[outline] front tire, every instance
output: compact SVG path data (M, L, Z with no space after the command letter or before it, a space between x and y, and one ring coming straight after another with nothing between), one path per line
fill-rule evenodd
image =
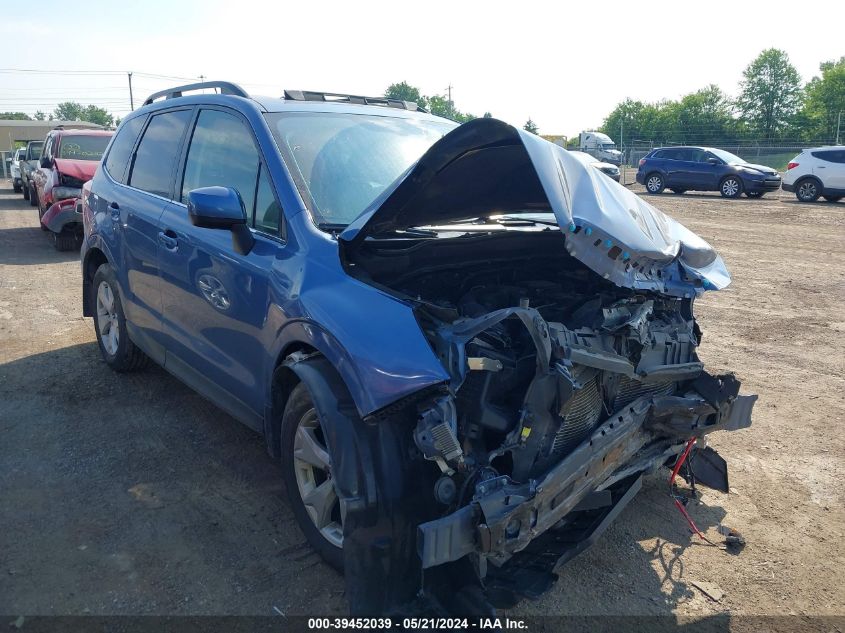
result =
M24 185L22 188L22 192L23 198L24 200L29 201L30 199L30 189L28 185Z
M117 280L112 267L106 263L98 268L93 278L91 295L92 311L97 339L103 359L113 370L122 373L135 371L149 365L149 359L129 338Z
M63 252L77 250L81 247L81 243L77 236L76 232L63 230L61 233L51 232L54 247L58 251Z
M299 383L292 391L288 399L283 413L281 442L283 475L287 491L296 520L307 541L329 565L339 571L343 572L343 521L338 495L332 478L331 461L322 422L311 394L305 383Z
M665 189L665 182L662 176L658 173L652 173L646 177L645 184L646 190L651 194L659 194Z
M28 198L31 207L35 207L39 206L38 202L38 198L37 191L30 184L30 194ZM39 214L39 220L40 218L40 212Z
M719 190L722 196L726 198L733 199L739 197L743 191L742 181L737 176L728 176L721 181Z
M798 182L795 189L796 198L801 202L815 202L819 197L821 193L821 188L816 180L809 178Z
M22 189L22 186L19 184L14 184L13 182L13 189L14 193L21 193Z

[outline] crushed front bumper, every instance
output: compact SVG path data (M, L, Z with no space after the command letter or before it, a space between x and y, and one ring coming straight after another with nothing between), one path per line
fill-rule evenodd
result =
M692 381L684 396L643 397L614 413L595 429L592 435L543 476L525 483L516 483L506 475L483 481L476 486L474 500L451 515L419 525L417 542L418 552L424 569L450 562L472 553L482 555L495 565L501 565L563 519L594 493L609 489L619 482L659 467L680 452L686 440L719 430L734 430L750 426L750 416L757 395L744 396L738 395L739 383L730 375L714 377L704 373Z

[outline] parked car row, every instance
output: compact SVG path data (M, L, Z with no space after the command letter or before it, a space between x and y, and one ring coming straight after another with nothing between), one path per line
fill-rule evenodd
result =
M98 130L57 128L49 132L44 141L32 141L15 153L18 180L15 181L14 191L23 193L23 197L38 209L39 224L44 231L48 232L56 249L61 251L79 250L82 238L82 221L80 202L83 184L93 177L102 156L114 132Z
M550 588L556 568L595 541L639 490L644 475L670 463L688 480L728 492L727 465L701 438L710 432L748 427L756 396L742 396L734 376L707 374L696 352L701 336L692 308L695 297L731 283L722 259L707 242L573 155L535 135L488 117L460 124L419 111L416 104L389 99L290 90L281 98L254 97L229 82L207 82L156 93L124 120L82 195L84 238L81 250L83 314L93 318L101 357L115 372L135 371L154 361L265 438L268 451L280 464L294 515L309 544L346 576L346 594L353 614L408 613L486 615ZM48 136L34 191L47 202L59 197L54 187L74 187L85 175L74 162L82 151L93 160L104 138L75 136L76 154L66 154L71 132Z
M743 194L754 199L779 189L795 193L800 202L812 202L821 197L834 203L845 197L845 146L822 147L805 150L791 161L783 178L776 170L767 166L749 163L740 157L717 148L690 146L655 148L639 161L636 179L651 194L660 194L667 188L677 194L682 194L689 190L704 191L719 191L724 198L736 198Z

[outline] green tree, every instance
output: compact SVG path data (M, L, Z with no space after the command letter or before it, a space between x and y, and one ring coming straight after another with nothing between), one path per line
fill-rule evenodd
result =
M483 118L493 118L493 116L490 111L486 111L483 115Z
M33 120L30 116L23 112L0 112L0 119L5 120Z
M440 95L428 96L422 95L419 89L403 81L403 82L391 84L385 92L385 97L415 102L430 113L462 123L477 118L473 115L456 110L454 102Z
M47 117L47 115L43 112L39 110L34 114L34 119L40 121L44 121Z
M737 105L742 115L757 133L761 133L766 140L774 139L785 131L802 105L802 94L800 76L784 51L773 48L764 51L745 69L740 87L740 94L737 100Z
M75 102L63 102L58 104L53 114L54 118L59 120L76 121L84 121L106 126L112 126L114 122L114 117L104 109L94 105L83 106L82 104Z
M829 139L835 136L838 122L844 131L845 122L840 121L840 112L845 120L845 57L841 57L838 61L830 61L820 64L821 76L813 77L807 85L805 91L806 95L804 109L802 113L808 124L808 135L812 138L818 138Z
M93 105L88 105L84 110L82 116L82 120L108 127L112 126L114 123L114 117L104 109Z
M523 129L536 135L539 133L539 129L535 122L529 117L529 118L524 125Z
M83 120L82 116L85 109L82 104L68 101L69 102L63 102L58 104L53 113L53 118L57 120L74 121L79 121Z
M385 97L395 99L417 103L421 107L426 108L426 101L417 87L412 86L403 80L402 82L391 84L385 91Z

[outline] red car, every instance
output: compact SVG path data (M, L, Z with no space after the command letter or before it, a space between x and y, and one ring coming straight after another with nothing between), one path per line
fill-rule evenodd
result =
M51 232L55 246L60 252L80 248L82 234L82 222L77 203L82 191L82 185L93 177L102 156L114 132L97 130L67 129L58 128L48 133L41 156L39 166L32 176L34 186L32 204L38 207L40 224L43 230Z

